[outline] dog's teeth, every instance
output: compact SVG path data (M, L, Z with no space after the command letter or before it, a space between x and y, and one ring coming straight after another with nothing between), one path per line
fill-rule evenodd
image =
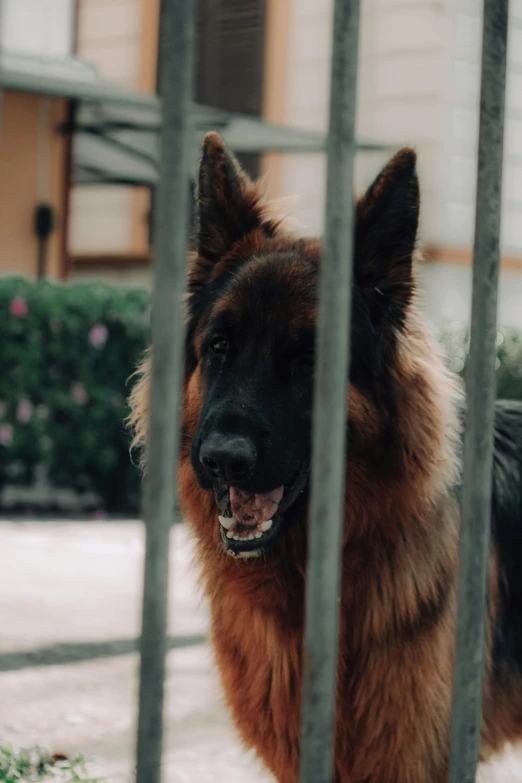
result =
M274 520L270 519L262 523L260 527L263 532L266 532L272 527L273 521Z
M232 526L234 524L234 520L232 517L228 518L222 516L218 516L219 521L222 526L226 529L229 530Z
M262 537L263 535L263 533L261 532L257 532L255 535L255 539L258 539Z
M227 538L232 539L234 537L232 533L231 532L227 532L226 535Z
M234 534L233 539L237 541L241 541L242 540L240 536L235 535Z
M251 551L246 551L237 553L236 557L238 558L245 559L253 559L259 557L261 553L260 550L249 550Z
M251 533L248 537L248 540L254 540L255 538L256 537L252 534Z

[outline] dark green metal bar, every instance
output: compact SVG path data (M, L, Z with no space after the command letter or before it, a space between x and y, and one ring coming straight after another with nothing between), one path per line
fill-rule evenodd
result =
M161 776L165 659L167 648L167 606L170 533L175 513L184 348L183 299L186 282L186 251L188 236L191 152L192 148L191 106L193 88L195 21L195 0L163 0L160 27L160 91L163 101L163 122L161 134L160 176L156 199L154 265L155 281L152 304L152 333L153 355L147 471L144 489L144 510L146 526L146 547L142 623L137 754L137 783L159 783Z
M340 572L346 439L347 389L350 344L354 203L353 173L355 152L355 104L358 44L359 0L336 0L334 9L332 66L325 234L320 277L318 351L315 390L309 551L307 569L304 696L302 730L300 783L333 783L333 753Z
M481 91L476 216L475 228L470 358L467 379L468 408L465 437L463 475L462 522L459 565L458 610L454 680L450 783L474 783L478 761L482 712L482 702L492 482L495 379L497 295L500 258L500 232L508 11L508 0L484 0Z

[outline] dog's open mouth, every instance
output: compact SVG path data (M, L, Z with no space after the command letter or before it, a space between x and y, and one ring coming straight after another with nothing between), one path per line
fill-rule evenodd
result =
M216 489L216 502L220 512L218 517L222 541L228 552L238 557L257 557L270 546L280 533L283 526L285 512L291 507L297 498L305 489L309 475L309 462L303 464L291 482L264 493L249 492L232 486L223 485Z

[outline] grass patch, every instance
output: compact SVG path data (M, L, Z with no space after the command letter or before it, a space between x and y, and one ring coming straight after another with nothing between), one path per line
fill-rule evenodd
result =
M0 783L73 783L107 783L106 779L92 776L88 771L85 758L81 756L72 759L54 758L51 753L42 748L18 749L7 743L0 743Z

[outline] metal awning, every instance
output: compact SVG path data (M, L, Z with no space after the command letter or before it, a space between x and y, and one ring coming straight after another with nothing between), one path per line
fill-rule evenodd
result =
M80 184L107 182L151 186L156 184L158 175L159 145L159 135L161 123L161 105L141 107L118 105L105 101L81 101L76 112L74 132L74 161L76 182ZM218 130L234 152L322 152L325 147L325 136L319 133L274 125L255 118L205 106L195 105L193 114L194 130L193 156L195 165L200 149L202 137L208 130Z
M84 101L80 103L76 114L74 148L75 180L78 184L91 184L103 182L151 186L156 184L158 174L159 136L161 121L161 109L158 102L153 106L117 105L108 101ZM200 151L202 138L207 131L218 130L230 148L237 153L279 152L284 153L320 153L325 151L326 137L323 133L272 124L253 117L197 104L193 111L194 132L193 163L195 168ZM357 147L363 151L376 151L389 150L391 146L369 142L360 142Z
M0 88L70 99L75 103L74 123L64 130L73 133L73 176L75 184L116 184L154 186L158 180L159 136L161 124L161 103L156 95L130 90L100 78L95 68L77 58L43 58L0 52ZM280 152L285 153L322 153L326 147L326 133L273 124L254 117L196 104L193 111L194 131L193 157L195 166L204 133L210 130L218 130L232 150L238 153ZM362 141L357 148L364 151L390 150L390 145Z
M0 88L55 97L78 100L91 100L138 108L153 108L159 106L157 96L127 89L99 77L95 68L77 57L61 58L23 55L6 51L0 51Z

